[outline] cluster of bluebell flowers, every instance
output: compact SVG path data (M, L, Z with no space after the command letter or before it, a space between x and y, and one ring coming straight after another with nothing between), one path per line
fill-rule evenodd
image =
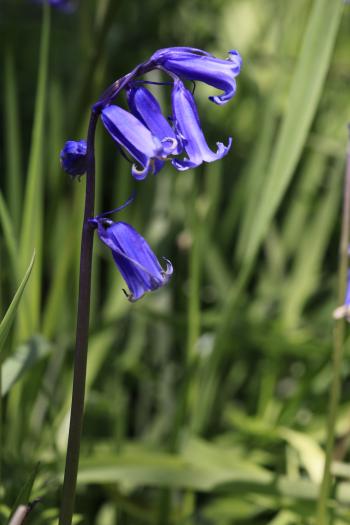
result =
M201 127L199 116L193 93L186 85L186 81L201 81L221 91L221 93L210 96L209 100L218 105L223 105L233 98L236 91L236 78L241 69L242 59L237 51L229 51L227 59L223 60L199 49L184 47L175 47L158 50L146 61L110 86L93 107L93 111L99 115L104 126L120 150L132 158L131 174L137 180L143 180L149 173L157 174L168 160L177 171L184 171L198 166L205 162L212 162L225 156L231 148L232 139L228 138L227 144L217 142L215 151L209 147ZM143 237L130 226L121 222L114 223L102 215L90 220L90 224L97 229L100 239L111 249L114 260L129 288L129 299L135 301L146 292L160 287L167 282L172 272L172 267L168 260L164 271ZM61 153L61 165L73 177L80 176L87 170L88 158L87 144L84 140L67 142ZM152 82L139 78L153 70L159 70L170 76L170 81L162 83L171 86L171 104L172 114L168 117L163 114L160 104L148 87ZM120 91L125 93L128 107L128 111L113 102Z

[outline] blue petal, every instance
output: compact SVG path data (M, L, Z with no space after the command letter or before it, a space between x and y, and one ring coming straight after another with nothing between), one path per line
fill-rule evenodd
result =
M60 157L61 165L64 171L69 174L73 177L77 176L82 175L86 172L87 168L87 144L85 140L81 140L79 141L67 141L64 146L60 153Z
M179 76L185 79L202 81L224 92L222 95L208 97L215 103L221 105L225 103L234 96L236 89L236 83L235 78L240 72L242 64L242 59L238 52L233 50L229 52L229 56L228 60L221 60L203 52L199 53L200 49L191 51L191 48L170 48L167 50L161 50L157 56L158 63L166 70Z
M175 80L172 95L172 100L173 112L179 134L183 137L183 144L189 158L172 160L173 166L180 171L183 171L200 165L203 161L210 162L220 159L227 154L231 146L232 140L230 137L228 147L217 141L218 150L215 154L208 146L200 125L199 116L193 96L190 91L186 89L181 80Z
M101 218L96 218L90 222L97 223L99 237L111 250L115 262L130 291L129 300L133 302L142 297L146 292L155 290L166 284L173 272L173 268L170 262L166 260L166 268L164 270L145 239L129 224L122 222L115 223L109 220Z
M135 178L142 179L146 177L149 172L154 170L154 160L157 158L163 158L166 154L161 143L158 138L151 133L135 116L116 105L110 105L102 110L101 117L103 123L107 130L115 141L127 151L137 162L141 166L141 170L133 164L132 173Z
M167 120L162 113L161 107L156 99L150 91L146 87L132 85L128 90L127 94L129 107L132 112L151 132L155 136L160 140L163 146L164 153L169 154L177 154L181 152L182 148L176 136L174 131Z
M345 296L345 300L344 304L349 307L350 307L350 270L348 270L347 282L347 286Z
M171 59L176 59L182 57L186 54L193 55L193 54L201 56L201 55L208 56L212 56L211 54L203 50L196 48L180 46L176 46L174 47L158 49L152 56L150 60L151 61L159 64L164 58Z

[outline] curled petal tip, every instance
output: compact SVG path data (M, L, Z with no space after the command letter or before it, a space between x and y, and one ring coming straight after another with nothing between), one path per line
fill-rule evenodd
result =
M167 258L163 257L162 258L166 263L166 267L164 271L163 269L164 283L168 282L173 273L173 266L171 262Z
M232 79L231 84L226 93L225 93L221 95L211 96L207 97L213 102L218 105L223 105L227 103L227 102L231 100L235 94L236 90L236 84L237 86L235 79Z
M242 66L243 61L241 56L239 52L236 50L230 50L229 53L229 60L237 65L238 70L238 74Z
M218 159L222 158L226 155L227 155L231 148L232 144L232 137L229 137L227 146L226 147L223 143L219 142L216 143L218 148L216 154Z
M163 148L163 150L166 155L173 154L177 154L181 148L179 146L179 141L176 139L172 137L166 137L161 141Z
M142 168L137 166L138 165L134 164L132 166L131 172L133 177L138 180L142 180L145 179L150 171L153 173L154 169L153 170L153 165L154 163L149 159L146 164L146 166Z

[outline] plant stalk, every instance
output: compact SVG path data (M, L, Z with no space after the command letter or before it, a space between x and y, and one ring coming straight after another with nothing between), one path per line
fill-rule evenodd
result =
M317 508L317 517L316 521L317 525L328 525L328 513L327 509L331 480L331 467L335 436L335 429L341 386L341 367L344 350L345 326L345 318L335 320L333 336L333 372L329 404L325 461L322 481L321 483ZM343 305L346 291L349 253L350 213L350 139L349 139L346 171L344 185L344 199L343 206L342 227L340 245L339 271L338 278L338 304Z
M87 141L87 165L85 206L81 245L78 303L73 385L69 433L61 505L59 521L59 525L71 525L74 508L79 458L83 419L86 375L90 303L92 256L94 230L89 224L88 219L92 218L94 214L95 170L94 142L96 126L99 114L93 109L90 118Z

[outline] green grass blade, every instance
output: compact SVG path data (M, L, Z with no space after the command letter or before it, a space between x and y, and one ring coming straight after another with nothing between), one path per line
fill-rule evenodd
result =
M32 270L34 262L35 254L33 254L29 265L22 281L19 286L11 303L7 310L5 315L0 324L0 353L2 350L5 342L10 329L13 323L16 313L18 307L23 293Z
M245 255L244 262L251 264L255 257L271 221L281 201L298 162L304 146L306 138L316 111L328 69L342 13L342 3L325 0L315 0L312 9L304 37L301 51L294 75L289 96L289 102L269 170L269 175L266 182L250 233Z
M20 311L19 338L24 338L38 328L40 314L41 290L42 246L43 210L43 146L45 142L45 131L44 127L48 70L50 23L50 8L46 2L43 8L43 20L40 51L38 81L32 139L29 162L20 241L20 270L27 264L31 253L35 248L37 259L30 286L26 292L26 301L24 307Z
M0 193L0 222L4 237L5 243L8 253L11 265L12 274L14 279L17 279L18 255L17 244L14 231L13 223L11 219L10 213L8 209L5 201L1 192Z
M19 127L17 84L12 47L8 46L5 51L4 84L4 107L5 117L4 121L5 133L4 133L6 152L6 193L9 207L16 232L18 231L20 220L22 195L21 180L21 149Z

